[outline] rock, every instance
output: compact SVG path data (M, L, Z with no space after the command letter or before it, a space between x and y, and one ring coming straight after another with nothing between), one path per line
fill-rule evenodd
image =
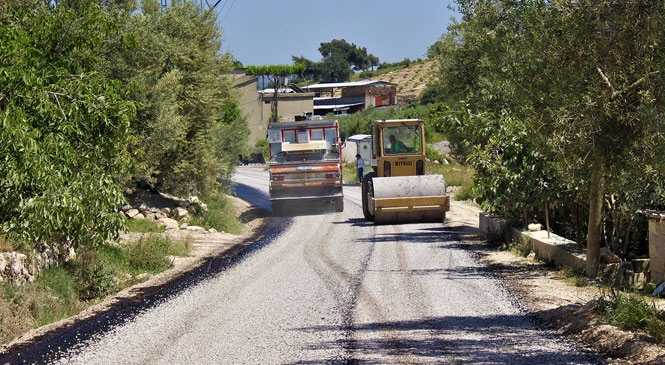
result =
M202 227L198 226L188 226L184 229L191 231L199 232L203 232L207 231Z
M125 212L125 215L129 218L133 218L137 215L141 213L140 212L138 209L133 208Z
M147 204L143 203L142 202L138 209L140 212L144 213L149 211L150 209L150 208Z
M214 228L210 228L209 230L208 228L208 233L217 233L217 230Z
M619 257L615 254L607 247L602 247L600 250L600 262L603 263L617 263L621 262L621 258Z
M538 223L534 223L536 224L529 224L528 226L528 230L531 231L540 231L542 229L542 225Z
M157 220L157 224L161 226L165 227L166 230L178 229L179 228L178 223L176 220L170 218L164 217L166 218L161 218Z
M173 210L172 218L177 219L181 219L187 216L189 213L187 210L181 207L178 207Z

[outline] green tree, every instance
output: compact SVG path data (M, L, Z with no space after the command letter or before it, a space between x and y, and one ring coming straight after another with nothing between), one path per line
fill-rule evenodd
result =
M123 148L137 105L129 100L128 90L119 82L112 80L96 70L104 40L116 36L116 29L106 16L96 0L60 1L55 5L46 2L20 1L0 2L0 138L3 142L0 146L0 222L3 233L32 243L51 242L85 246L96 245L113 236L123 227L123 222L116 210L123 200L122 191L113 178L126 168Z
M605 198L615 194L621 180L646 181L621 172L627 160L635 163L635 172L652 170L655 162L649 148L664 150L662 116L664 78L661 71L665 60L658 40L663 39L665 9L656 3L637 0L588 4L539 1L503 1L457 1L464 20L450 28L452 33L444 45L436 50L440 61L437 86L447 95L466 102L472 110L490 111L496 115L506 110L513 120L520 120L528 130L539 131L534 136L539 143L530 145L548 159L562 186L567 186L569 191L579 191L578 197L588 201L589 215L587 227L587 276L597 276ZM641 199L626 199L622 204L647 200ZM637 207L625 210L634 212Z
M215 195L221 187L219 177L232 173L231 160L236 161L238 152L234 150L233 157L220 158L225 152L225 147L217 144L219 131L230 122L224 119L225 111L238 103L233 91L229 74L234 61L229 54L221 53L221 33L216 24L216 12L203 12L192 2L178 2L160 12L154 1L146 1L141 11L118 14L117 22L123 36L109 40L105 62L100 69L128 84L138 85L133 97L144 106L140 111L136 123L132 124L132 138L128 142L134 158L134 170L124 181L147 180L157 185L159 189L177 195L191 194L194 187L202 197Z
M372 54L368 54L366 47L360 48L353 43L349 43L343 39L339 40L335 39L329 42L322 42L318 50L322 56L321 62L314 62L303 57L292 56L293 63L303 64L305 68L302 74L305 78L317 81L332 82L344 82L349 81L354 70L357 71L372 69L379 65L379 58Z

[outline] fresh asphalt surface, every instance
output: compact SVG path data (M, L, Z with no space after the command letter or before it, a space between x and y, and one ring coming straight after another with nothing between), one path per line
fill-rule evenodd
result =
M454 224L454 204L445 224L374 225L363 220L359 186L346 185L344 212L283 218L283 223L252 251L214 273L180 283L168 294L161 294L121 311L103 315L99 319L41 340L8 359L12 363L108 364L317 364L321 363L414 364L424 363L523 364L597 364L603 362L576 349L574 345L535 323L495 277L478 263L461 242L464 236L459 224ZM236 194L256 206L270 209L267 197L267 172L261 167L240 167L236 175Z

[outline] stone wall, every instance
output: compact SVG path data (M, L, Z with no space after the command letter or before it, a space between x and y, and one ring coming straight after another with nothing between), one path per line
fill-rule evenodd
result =
M14 252L4 252L0 253L0 283L9 283L17 286L33 282L42 270L59 265L75 257L74 249L70 247L61 249L55 246L43 245L41 249L33 251L30 255Z
M195 197L184 199L175 198L164 194L154 193L149 193L139 189L141 193L135 206L128 204L123 205L119 213L129 219L147 219L152 220L159 225L164 226L166 230L175 229L183 229L193 231L204 231L202 227L186 225L178 220L186 221L187 215L199 210L207 211L207 206ZM60 265L76 257L74 249L69 246L61 249L54 245L43 244L28 255L16 252L0 252L0 283L9 283L18 286L33 282L42 270ZM213 229L209 229L210 233L217 232Z

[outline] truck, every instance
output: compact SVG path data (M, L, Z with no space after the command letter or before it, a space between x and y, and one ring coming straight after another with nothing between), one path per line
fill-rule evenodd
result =
M317 213L343 212L344 200L342 176L342 156L339 126L337 120L325 119L323 120L303 120L291 122L271 122L268 127L267 136L270 156L268 164L269 174L269 197L274 216L288 216Z
M363 214L366 220L379 224L417 222L444 222L446 213L450 208L450 198L446 192L446 184L442 175L428 175L426 169L427 162L425 141L424 122L420 119L397 119L393 120L376 120L371 123L372 148L371 164L373 171L365 175L362 182L362 202Z

